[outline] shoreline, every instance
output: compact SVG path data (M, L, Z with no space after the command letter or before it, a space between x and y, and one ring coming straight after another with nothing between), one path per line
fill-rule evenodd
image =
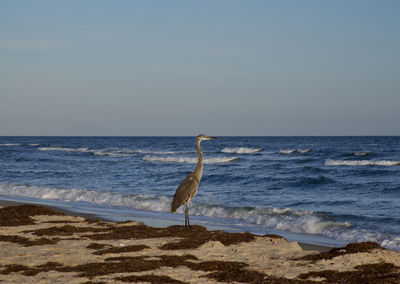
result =
M147 226L143 223L134 221L118 222L109 222L96 219L94 215L86 214L84 218L75 212L73 217L65 210L58 210L58 208L7 201L0 204L0 234L0 282L5 283L123 283L130 282L165 283L349 283L400 283L400 252L387 250L372 242L353 243L341 248L332 248L327 251L317 251L318 246L303 245L274 234L260 236L249 233L231 233L224 231L209 231L203 227L194 225L189 228L175 225L164 228Z
M91 219L115 223L115 222L107 219L101 216L97 216L96 214L77 212L72 211L62 208L55 206L49 205L45 205L46 207L51 208L57 211L59 211L67 215L77 217L82 217L86 219ZM306 250L324 252L328 251L333 248L335 247L331 246L325 246L313 244L305 242L297 242L303 250ZM13 201L3 200L0 199L0 207L16 206L17 205L32 204L36 205L43 206L42 204L38 204L29 202L29 203ZM135 221L137 220L133 220L131 221Z

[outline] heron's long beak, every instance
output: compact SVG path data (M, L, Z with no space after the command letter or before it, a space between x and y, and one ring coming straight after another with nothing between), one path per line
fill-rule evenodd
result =
M205 139L209 140L216 139L215 137L209 137L209 136Z

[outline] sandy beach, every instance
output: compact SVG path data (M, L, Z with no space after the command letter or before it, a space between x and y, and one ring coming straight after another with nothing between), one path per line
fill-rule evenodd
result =
M119 223L107 222L80 216L73 216L51 208L30 204L10 206L3 202L0 211L0 283L7 283L159 283L400 283L400 253L384 249L372 242L351 244L343 248L333 248L329 250L315 246L300 245L296 242L290 242L277 235L258 236L248 233L229 233L222 231L207 231L204 227L193 226L189 229L182 226L172 226L165 228L155 228L133 221Z

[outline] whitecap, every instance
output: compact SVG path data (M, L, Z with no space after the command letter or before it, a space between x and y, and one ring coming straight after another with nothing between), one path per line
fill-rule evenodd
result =
M279 153L289 155L287 154L291 154L295 152L297 150L295 149L283 149L279 151Z
M400 161L380 160L333 160L329 159L325 161L325 165L328 166L393 166L400 165Z
M281 154L289 155L294 153L297 152L303 154L307 153L311 151L310 149L282 149L278 152Z
M59 147L53 146L51 147L39 147L38 150L41 151L60 151L77 152L87 152L90 150L87 148L75 148Z
M74 148L55 146L49 147L39 147L38 150L41 151L60 151L73 152L90 153L97 156L113 156L117 157L128 156L138 154L144 154L167 155L172 155L182 153L189 153L187 152L164 151L141 150L141 149L136 150L126 149L113 148L109 149L99 149L101 150L86 148Z
M167 156L169 157L161 156L154 156L146 155L142 160L150 162L154 162L175 163L188 163L193 164L197 163L198 159L197 157L193 157L171 156ZM236 157L219 157L217 158L205 158L202 163L209 164L222 163L226 163L234 161L240 159Z
M165 155L172 155L181 153L183 152L169 151L159 151L143 150L136 150L135 153L142 154L148 154Z
M52 146L50 147L39 147L38 150L41 151L59 151L74 152L87 153L92 154L96 156L116 156L114 157L126 156L130 155L134 153L133 151L115 150L116 149L106 150L100 150L90 149L86 147L74 148L64 147Z
M260 152L264 149L262 148L255 148L237 147L232 148L226 147L222 149L221 152L226 153L244 154L250 154Z

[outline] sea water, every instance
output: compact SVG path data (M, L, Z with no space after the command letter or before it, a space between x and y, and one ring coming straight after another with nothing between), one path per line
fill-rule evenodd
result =
M400 251L400 137L218 137L212 141L203 141L204 162L203 177L197 194L191 204L189 212L192 224L204 225L211 229L224 229L230 231L248 231L259 234L276 233L294 240L326 245L343 245L349 242L376 241L384 247ZM187 174L194 170L197 160L195 137L0 137L0 199L54 205L75 211L90 213L116 221L131 219L141 220L151 225L165 226L175 224L184 224L183 206L174 214L169 213L170 204L177 187Z

